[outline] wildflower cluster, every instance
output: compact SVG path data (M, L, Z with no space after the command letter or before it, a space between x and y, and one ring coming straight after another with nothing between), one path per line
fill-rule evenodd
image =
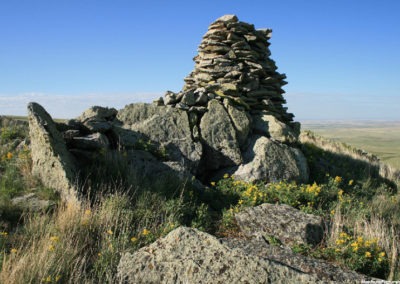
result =
M370 275L381 275L387 267L388 260L386 254L378 244L377 239L366 239L361 236L353 237L345 232L341 232L334 245L331 245L327 250L331 252L336 261L340 262L352 269L362 273L367 273Z
M234 176L230 176L226 174L223 179L216 183L214 182L210 183L217 189L236 199L236 201L232 203L239 208L259 205L263 203L281 203L289 205L307 212L311 212L316 209L320 199L320 195L323 189L323 188L316 183L305 185L298 185L294 182L291 183L283 181L267 184L246 182L239 180L235 180Z

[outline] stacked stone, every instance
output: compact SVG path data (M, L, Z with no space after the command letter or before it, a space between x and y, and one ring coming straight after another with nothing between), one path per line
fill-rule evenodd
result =
M231 101L238 106L248 111L252 114L271 114L284 123L292 123L294 115L287 112L287 108L283 106L286 102L282 95L284 92L282 88L287 82L283 80L287 77L277 72L277 68L274 61L268 57L272 54L268 48L272 30L270 29L255 30L254 25L239 21L235 15L225 15L211 24L200 45L198 54L194 59L196 68L185 79L185 85L180 93L167 92L164 99L164 103L181 109L205 112L208 101L215 98L221 100L225 98Z

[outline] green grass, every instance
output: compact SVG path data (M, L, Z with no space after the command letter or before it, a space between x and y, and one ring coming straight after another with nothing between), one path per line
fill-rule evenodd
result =
M302 123L302 130L310 130L324 137L343 142L352 146L366 151L379 157L384 162L400 170L400 122L378 122L374 121L358 122L330 122L306 121Z

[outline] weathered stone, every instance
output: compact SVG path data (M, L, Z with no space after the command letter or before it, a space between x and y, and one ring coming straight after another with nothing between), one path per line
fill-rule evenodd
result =
M153 101L153 105L154 104L157 106L163 106L165 105L163 97L159 97L159 98Z
M126 252L120 259L117 276L120 283L293 283L316 282L317 278L285 265L254 255L249 255L243 250L230 248L222 243L215 237L191 228L179 227L163 238L148 246L143 248L132 254Z
M207 151L205 156L207 161L206 164L209 169L217 169L222 167L241 164L242 160L241 153L237 142L235 129L232 125L228 114L222 105L217 100L211 100L208 104L208 112L204 114L200 122L200 126L202 138L206 146L205 150Z
M240 239L226 238L221 240L222 243L232 249L240 249L249 255L255 255L259 257L271 260L271 261L285 265L304 273L311 275L317 278L317 281L307 282L308 283L358 283L363 281L378 280L352 271L341 268L339 265L294 253L289 247L278 246L268 242L265 238L259 237L249 239L249 238Z
M164 101L166 105L174 104L177 103L177 98L176 93L170 92L172 91L167 91L164 97Z
M25 195L16 197L11 200L11 203L15 206L19 207L20 208L24 211L34 211L32 212L44 211L55 205L55 203L49 200L45 200L41 199L34 193L30 193Z
M238 22L238 19L236 15L231 14L229 15L225 15L219 18L214 22L218 22L216 23L220 22Z
M118 112L116 109L112 108L102 107L98 106L94 106L85 111L78 117L78 121L83 122L89 119L96 119L113 120L116 116Z
M204 187L185 167L178 162L166 161L168 162L163 162L147 151L141 150L130 150L126 152L126 158L128 162L131 175L141 179L144 177L148 181L154 184L155 181L160 181L164 183L169 183L179 185L185 184L186 185L190 185L201 191Z
M308 181L308 168L306 159L300 150L272 141L264 136L253 136L249 146L243 155L244 162L237 170L234 174L235 177L242 180L251 181L257 181L274 182L282 180L292 180L304 183Z
M263 114L265 115L261 115L253 116L253 123L252 125L254 133L267 136L277 141L284 143L295 143L298 138L299 132L294 131L289 125L285 124L277 119L274 115L269 115Z
M190 91L188 92L186 92L183 96L181 102L186 105L191 106L195 105L196 101L196 97L194 93Z
M104 134L100 133L92 133L94 134L86 135L87 136L74 137L71 142L71 146L75 148L89 150L96 150L107 149L109 145L109 143L108 139Z
M279 239L284 244L290 246L302 244L316 246L322 241L324 234L324 224L321 217L305 213L286 204L270 204L266 203L255 207L247 208L240 212L235 214L236 221L242 232L247 236L260 236L266 238L273 237Z
M240 146L244 145L246 141L250 131L251 126L250 128L251 122L250 117L247 113L247 112L243 110L239 110L236 106L232 106L229 102L226 107L228 111L228 113L231 119L236 131L236 135L238 142Z
M123 123L123 127L146 136L152 141L159 143L161 147L165 148L168 158L173 161L183 162L190 172L195 173L202 154L202 147L201 143L193 141L191 131L189 120L188 113L175 108L162 107L146 104L132 104L127 106L118 113L118 119Z
M61 134L56 128L56 126L50 115L47 113L43 107L36 103L28 103L28 110L29 130L31 142L32 173L40 178L44 185L53 188L59 192L62 199L70 201L76 201L78 196L75 185L76 179L76 165L72 156L68 151L64 140Z
M83 124L90 132L99 132L104 133L111 129L112 127L112 126L111 122L107 121L104 119L95 119L91 118L84 121Z

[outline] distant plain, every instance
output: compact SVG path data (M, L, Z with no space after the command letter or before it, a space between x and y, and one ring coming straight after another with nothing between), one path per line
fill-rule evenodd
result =
M308 120L306 121L302 121L302 130L310 130L324 137L337 141L343 142L357 148L364 150L377 156L384 162L400 170L400 121L316 121Z

